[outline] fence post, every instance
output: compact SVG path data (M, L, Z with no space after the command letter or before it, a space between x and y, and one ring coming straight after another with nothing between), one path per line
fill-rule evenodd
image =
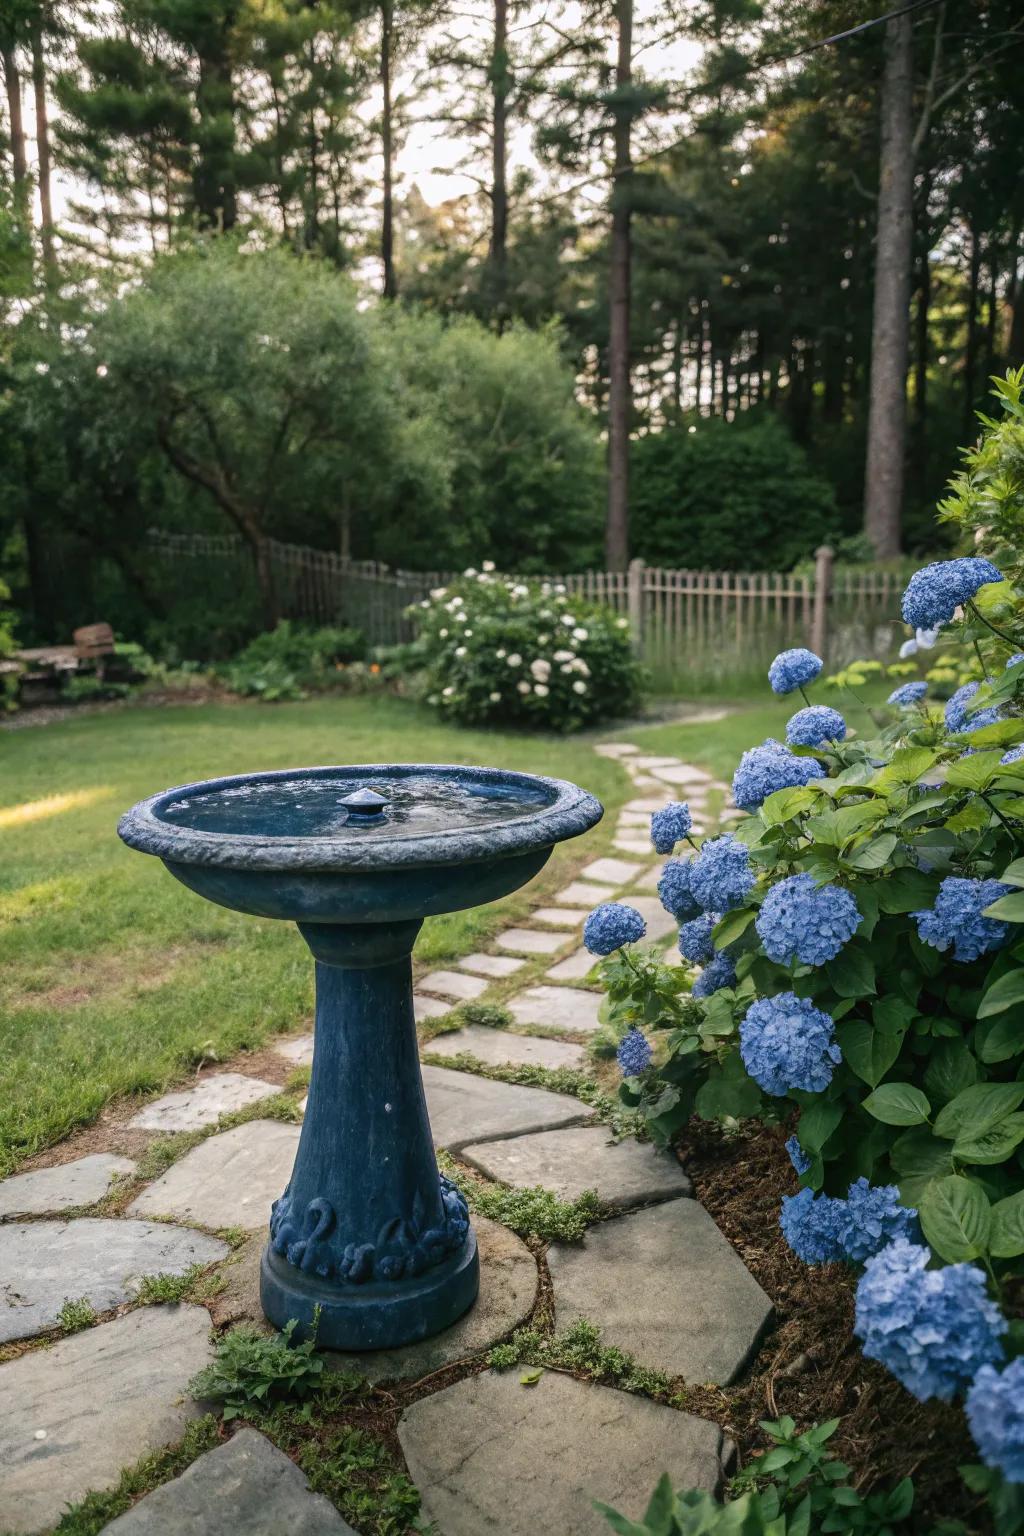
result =
M815 577L811 643L811 649L819 656L825 659L828 642L828 605L831 593L834 552L830 546L824 545L815 550Z
M643 652L644 589L645 561L640 558L635 558L629 562L627 586L627 607L633 651L638 657Z

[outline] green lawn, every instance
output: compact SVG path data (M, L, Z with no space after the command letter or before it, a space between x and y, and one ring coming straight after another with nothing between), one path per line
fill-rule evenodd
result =
M219 774L315 763L405 760L484 763L553 774L579 781L614 811L631 789L620 767L597 756L587 742L446 729L427 711L387 696L271 706L253 704L134 709L84 717L0 736L0 1172L94 1116L114 1094L159 1089L199 1059L228 1057L300 1022L311 1011L312 966L305 946L292 926L248 918L214 907L184 889L155 861L124 849L115 834L116 818L133 802L170 785ZM417 946L417 960L433 965L469 952L530 903L521 893L493 906L428 921ZM563 844L534 884L533 894L555 892L583 859L603 850L601 828L586 844ZM603 842L612 838L612 815L603 826Z

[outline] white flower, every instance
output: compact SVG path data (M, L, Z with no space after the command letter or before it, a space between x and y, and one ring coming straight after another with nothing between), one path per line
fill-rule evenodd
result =
M456 658L463 658L467 653L467 648L463 645L455 648L454 654Z
M548 621L553 619L554 615L550 609L539 610L538 616L541 620Z
M629 621L626 617L621 617L616 620L616 626L621 629L626 629L629 625Z
M48 374L50 365L41 361L34 365L36 373L40 375L44 375Z
M576 620L574 616L567 613L561 616L561 623L571 629L576 625Z
M96 375L101 378L105 378L108 373L108 368L106 364L101 364L96 367Z
M440 601L446 594L448 588L442 587L430 590L430 598L435 601Z
M572 650L561 649L554 652L554 661L558 663L567 662L572 662L575 658L575 654Z
M531 685L524 680L520 680L517 684L517 688L520 694L525 695L531 693Z
M471 579L477 575L475 568L471 568L467 568L464 572L464 576Z
M939 626L931 629L924 629L918 628L916 631L916 637L917 645L923 649L929 650L935 648L940 631Z
M905 641L901 646L898 653L900 660L905 660L917 653L918 649L918 643L916 639L912 638Z
M549 694L549 689L546 684L539 682L534 685L534 691L537 696L544 697Z
M495 651L495 655L496 659L503 659L506 657L507 653L504 648L500 648Z
M466 627L463 632L465 638L470 638L473 634L473 629Z
M492 573L496 570L495 562L490 560L486 560L482 562L482 571L486 573Z
M547 645L550 640L550 636L547 634L542 634L537 636L537 643L542 646Z
M579 673L584 677L591 676L588 664L581 658L577 658L572 664L572 670Z
M500 702L501 698L500 692L496 691L492 691L489 695L489 701L492 703Z
M422 609L427 609L431 606L428 599L425 599L420 602L419 607Z
M589 638L589 633L587 629L582 627L575 627L572 632L572 638L579 642L585 641Z
M442 690L442 697L448 698L453 696L455 692L454 686L449 685Z
M577 680L572 684L572 688L575 693L582 695L587 692L587 685L584 681Z
M525 597L529 595L529 590L527 586L522 584L516 584L511 589L511 593L514 598Z
M549 678L551 671L551 663L542 658L536 658L530 665L530 670L533 677L539 681L544 682Z
M511 667L516 667L522 664L523 657L519 653L513 652L507 656L507 664Z
M560 666L560 670L562 674L571 675L576 669L572 663L566 663Z
M567 589L564 584L558 583L554 589L557 595L563 595L566 593Z
M439 637L443 639L448 637L449 631L447 628L442 628L438 631Z

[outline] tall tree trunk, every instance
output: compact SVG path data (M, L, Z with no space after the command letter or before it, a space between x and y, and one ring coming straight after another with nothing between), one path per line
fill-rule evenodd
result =
M981 244L979 235L972 222L970 232L971 240L966 325L966 343L963 378L962 431L965 442L976 436L975 410L978 339L977 315L981 268Z
M673 340L672 363L673 415L677 423L683 414L683 376L686 351L687 331L682 315L678 315L673 330Z
M26 146L22 109L21 81L15 52L13 46L5 46L0 53L2 61L9 115L12 177L16 204L27 202L27 169Z
M632 82L633 0L614 0L617 29L616 100L613 138L614 152L610 287L608 460L609 481L605 544L606 563L609 570L623 570L628 563L629 465L629 436L632 400L630 354L632 155L631 151L632 106L628 98Z
M912 245L913 166L912 97L913 80L912 21L908 14L893 16L886 24L884 69L881 104L881 150L876 245L865 499L865 530L879 559L891 558L899 553L901 536Z
M196 98L199 120L197 155L193 184L197 220L201 228L227 232L235 226L237 213L235 174L234 83L228 44L228 31L232 23L232 12L226 11L221 28L199 58L199 77Z
M927 462L929 331L929 314L931 294L931 272L927 239L921 251L917 303L915 314L914 375L913 459L918 477L923 475Z
M382 114L383 197L381 244L383 271L383 298L390 300L396 299L398 290L394 259L394 222L393 189L394 161L392 84L393 24L394 18L392 0L381 0L381 34L380 69L383 101Z
M494 0L494 22L491 67L492 103L492 140L491 231L488 257L493 308L500 329L504 323L507 301L507 239L508 235L507 146L508 101L510 89L508 49L508 0Z
M36 131L38 186L40 205L40 235L45 273L52 278L55 271L55 255L51 184L51 162L48 111L46 92L46 67L43 46L43 22L42 17L32 26L31 37L32 70Z

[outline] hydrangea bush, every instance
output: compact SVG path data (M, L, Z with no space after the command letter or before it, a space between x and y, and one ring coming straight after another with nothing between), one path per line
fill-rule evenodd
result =
M975 674L945 706L917 683L896 689L865 740L806 701L782 744L772 739L744 754L735 774L734 799L747 814L730 833L668 862L660 887L663 904L680 921L683 956L702 965L686 1011L676 997L662 1015L630 1021L668 1031L652 1066L622 1084L622 1098L645 1117L655 1140L668 1141L692 1115L729 1122L755 1116L794 1127L787 1145L801 1191L783 1200L781 1227L795 1253L807 1262L860 1265L855 1328L864 1349L921 1399L969 1396L969 1415L984 1462L971 1485L988 1492L1008 1531L1024 1527L1024 1408L1014 1394L1024 1353L1024 1321L1013 1322L1024 1276L1024 663L1024 561L1007 557L1010 581L987 554L931 563L913 576L903 600L903 619L919 633L914 645L941 646L954 681ZM776 658L768 677L776 694L806 693L822 669L816 657L799 649ZM623 960L605 962L623 990ZM657 996L657 977L646 975L646 996Z
M448 587L436 589L410 612L418 627L418 639L402 653L402 665L423 674L427 699L449 720L468 725L503 723L564 732L574 730L601 719L628 713L638 697L639 672L632 655L627 620L606 609L569 595L562 584L508 578L495 572L490 561L479 571L470 569Z

